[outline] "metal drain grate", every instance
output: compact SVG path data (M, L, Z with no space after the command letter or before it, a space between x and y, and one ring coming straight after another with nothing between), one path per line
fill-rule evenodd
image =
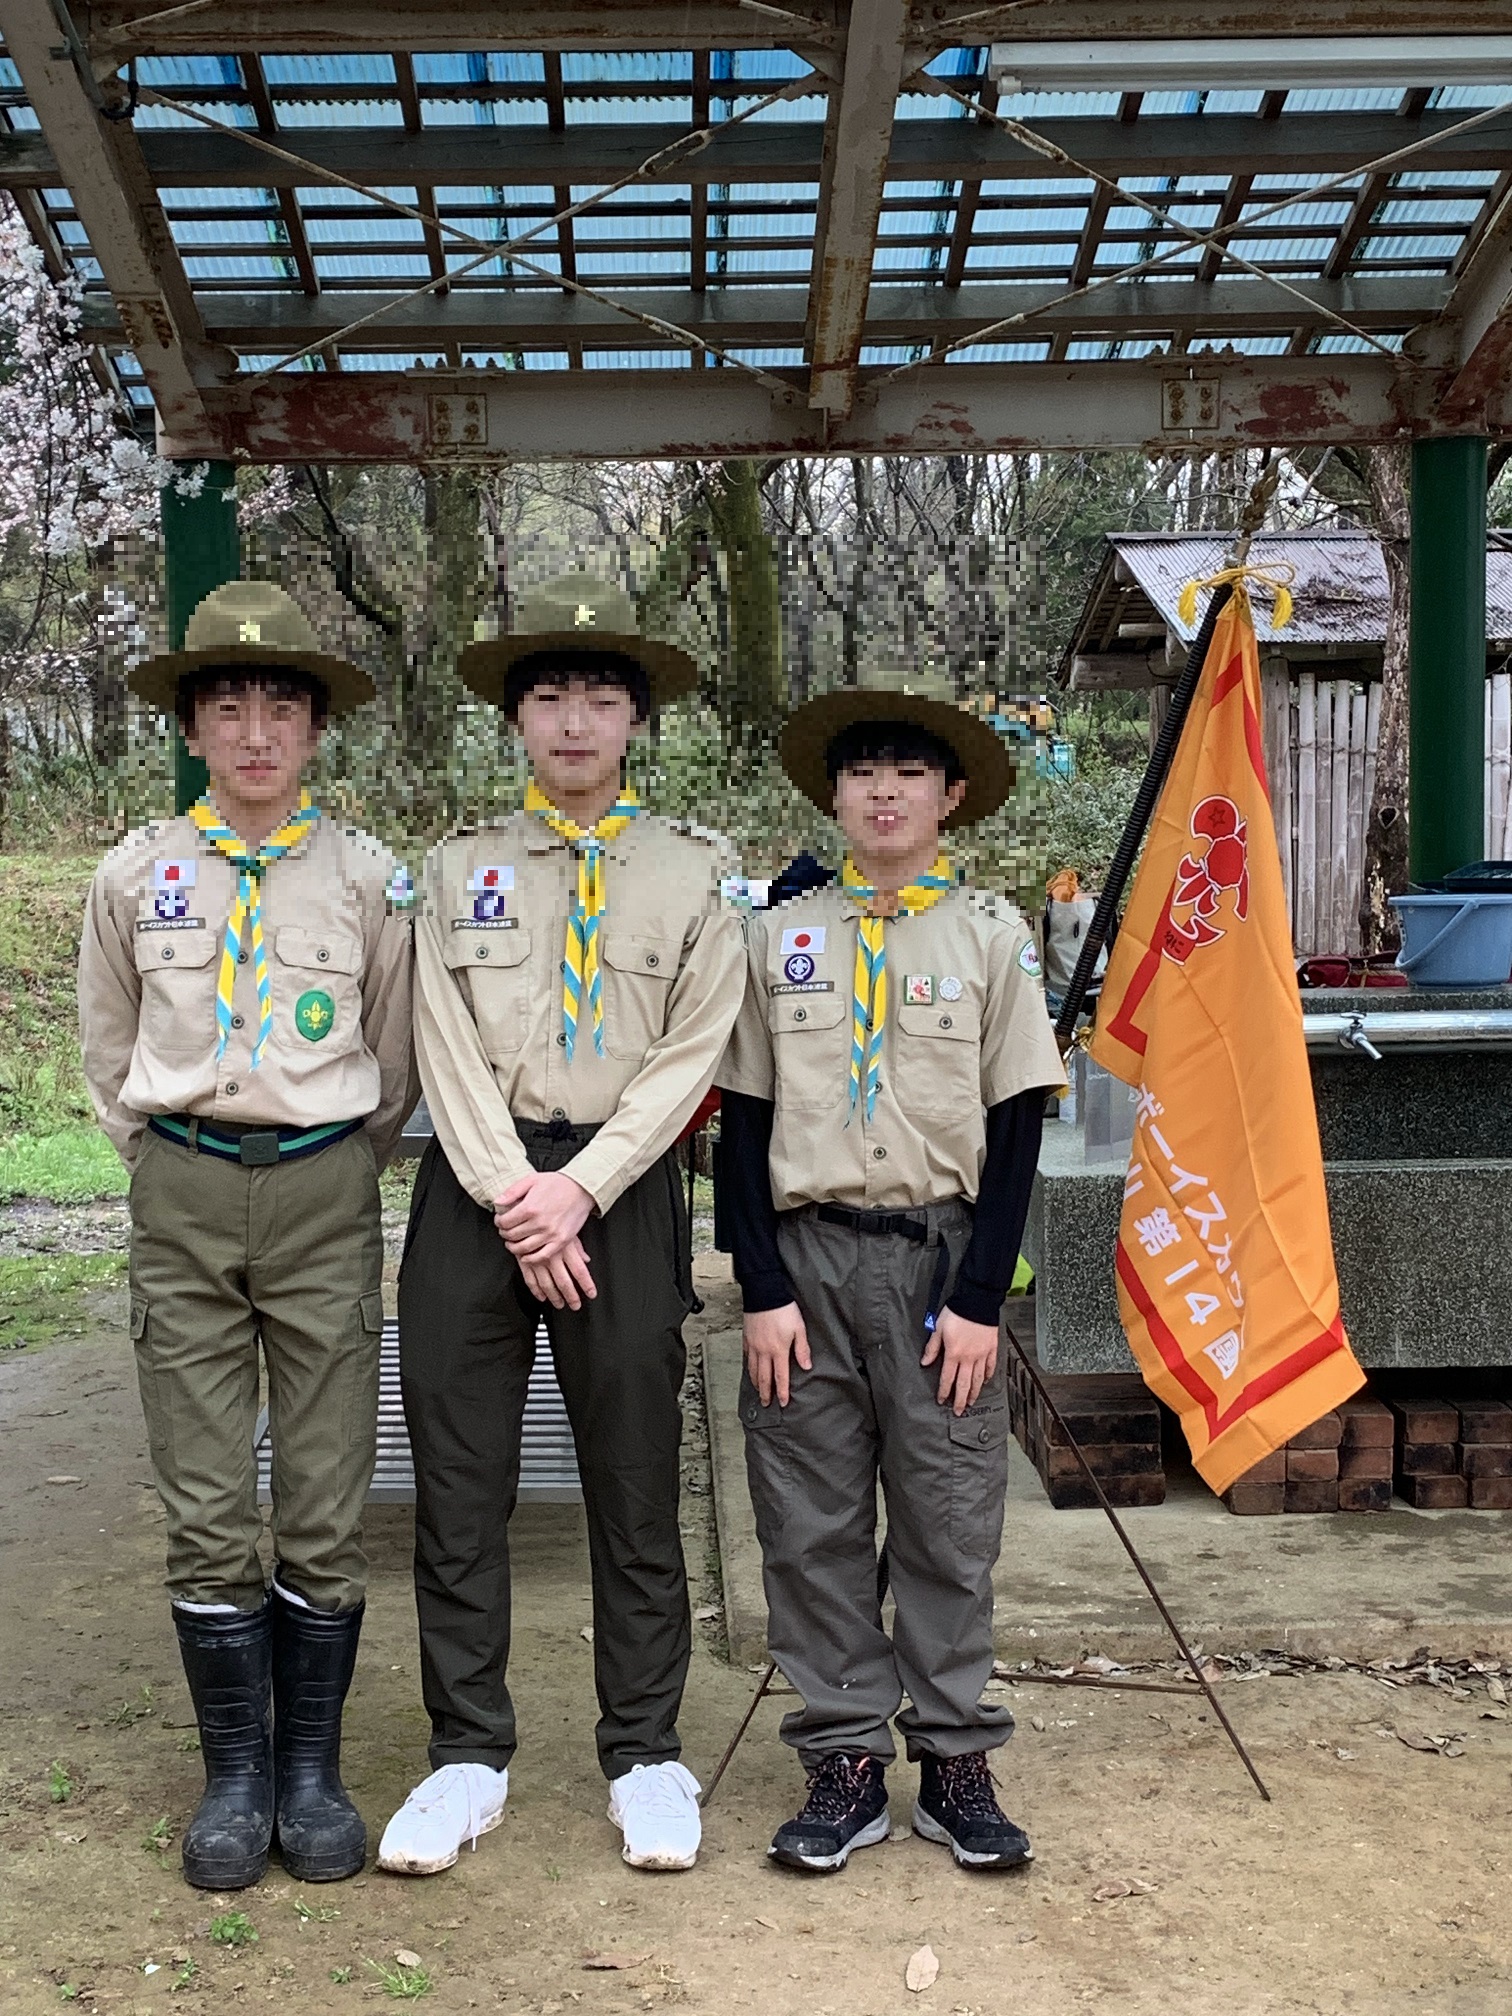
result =
M522 1436L522 1456L519 1495L521 1502L578 1503L582 1496L572 1434L558 1384L543 1321L537 1332L535 1359L528 1386ZM368 1502L413 1503L415 1498L413 1461L401 1402L397 1322L387 1321L382 1333L377 1462ZM270 1503L271 1440L267 1408L258 1417L255 1434L259 1503Z

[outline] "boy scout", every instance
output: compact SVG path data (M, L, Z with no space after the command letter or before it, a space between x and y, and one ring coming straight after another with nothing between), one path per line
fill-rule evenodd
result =
M516 723L533 770L523 813L445 841L428 859L417 917L416 1050L437 1137L418 1173L400 1284L401 1364L417 1488L416 1590L432 1769L388 1825L379 1852L385 1869L434 1874L501 1819L517 1734L505 1676L510 1630L509 1524L518 1486L523 1405L542 1308L579 1458L592 1566L598 1753L627 1862L640 1867L688 1868L699 1848L698 1784L678 1761L677 1722L691 1631L678 1518L682 1322L691 1300L679 1179L670 1151L707 1089L743 995L744 960L737 918L720 912L720 883L736 864L720 838L648 816L623 781L627 743L652 711L694 688L697 668L683 652L640 638L630 597L578 573L523 600L513 635L467 647L459 667L470 688Z
M970 1868L1006 1867L1030 1858L1028 1839L998 1808L985 1755L1011 1732L1008 1711L979 1700L992 1666L992 1568L1000 1547L1006 1480L1005 1372L998 1359L999 1309L1014 1270L1037 1154L1044 1092L1063 1080L1031 936L1010 906L957 885L939 831L983 818L1004 800L1013 774L1007 752L986 724L940 701L852 688L808 703L786 725L780 748L787 775L842 827L850 848L838 881L750 920L748 993L717 1081L723 1089L722 1181L746 1315L741 1408L770 1616L769 1648L805 1704L782 1725L809 1775L804 1808L778 1831L769 1853L791 1866L830 1871L889 1833L885 1768L895 1753L887 1724L895 1714L921 1778L912 1826ZM879 1473L887 1501L886 1572L897 1606L891 1641L882 1626L874 1502Z
M184 650L140 664L128 683L149 704L177 713L190 749L208 763L210 791L188 814L132 833L95 874L82 933L79 993L84 1068L98 1116L131 1172L131 1322L156 1481L167 1513L168 1583L181 1653L198 1719L207 1791L183 1838L184 1875L197 1887L228 1891L257 1881L275 1836L287 1871L302 1881L338 1880L363 1866L365 1829L339 1778L340 1724L363 1615L365 1570L359 1520L375 1457L382 1247L377 1179L411 1106L411 923L388 900L396 864L372 839L324 818L299 783L326 720L372 697L365 673L320 651L311 625L290 597L269 584L234 582L207 596L190 619ZM253 1452L260 1340L267 1369L273 1444L274 1584L265 1592Z

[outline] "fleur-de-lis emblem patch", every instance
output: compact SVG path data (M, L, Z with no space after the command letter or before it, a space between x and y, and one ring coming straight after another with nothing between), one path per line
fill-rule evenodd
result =
M244 644L261 644L261 623L253 619L244 619L239 626L239 641Z
M592 627L596 622L595 612L590 605L580 602L576 607L574 614L574 621L575 627Z
M333 1026L335 1017L334 1004L331 996L323 990L311 990L300 996L295 1007L295 1023L300 1035L313 1042L322 1040Z

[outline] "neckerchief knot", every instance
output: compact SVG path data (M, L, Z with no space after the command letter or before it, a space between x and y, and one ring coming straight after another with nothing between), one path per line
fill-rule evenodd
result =
M532 778L526 791L525 808L573 846L578 856L577 901L568 919L563 967L563 1017L567 1062L573 1059L581 1003L586 992L596 1054L604 1056L602 981L598 943L599 928L605 909L604 850L643 809L634 791L625 790L608 812L592 828L583 828L560 813Z

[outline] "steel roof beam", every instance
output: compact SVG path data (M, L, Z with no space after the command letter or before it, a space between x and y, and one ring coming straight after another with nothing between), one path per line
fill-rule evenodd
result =
M362 349L553 346L586 341L630 348L667 348L667 339L590 299L568 296L547 285L528 290L454 289L442 301L416 301L396 309L360 334ZM1206 284L1187 279L1116 282L1087 297L1048 308L1014 336L1174 334L1221 336L1226 329L1247 334L1289 332L1297 325L1296 299L1258 280L1237 277ZM864 332L866 343L951 340L1065 293L1061 283L969 284L955 291L886 283L873 286ZM387 297L380 293L327 290L315 301L291 290L207 294L200 298L208 332L221 345L257 352L301 348L366 315ZM729 344L792 347L803 340L806 296L801 288L748 286L703 292L659 289L625 290L629 303L666 321ZM1319 305L1373 330L1402 330L1442 312L1449 283L1431 276L1298 283ZM107 297L92 294L85 299L85 332L100 345L124 342L124 330Z
M232 384L206 394L232 453L263 462L463 459L602 459L999 452L1141 448L1155 454L1314 444L1391 442L1444 431L1430 407L1431 373L1417 378L1391 360L1355 356L1130 362L925 367L888 382L862 375L852 413L844 421L810 408L801 373L787 395L774 395L738 370L589 371L574 377L567 397L561 375L523 372L288 374L247 390ZM1512 387L1486 405L1477 430L1512 437Z
M136 353L162 425L182 444L187 455L217 455L220 442L206 416L194 368L208 373L210 358L193 354L204 347L204 332L188 281L129 123L106 121L96 109L65 46L59 44L57 19L48 0L6 0L4 19L7 52L16 66L112 295L127 340Z
M853 399L889 156L894 114L902 75L909 8L906 0L852 0L842 76L831 96L825 127L809 311L810 405L839 418L849 413Z
M1507 396L1512 384L1512 194L1506 194L1495 217L1470 258L1443 312L1443 322L1457 329L1456 372L1440 404L1441 416L1450 424L1480 426L1479 415Z
M1462 108L1404 118L1388 113L1289 113L1274 121L1228 114L1205 117L1143 114L1133 123L1102 117L1036 120L1035 129L1105 175L1226 176L1288 172L1334 175L1463 122ZM377 185L547 185L611 181L687 133L684 124L603 122L553 134L545 127L440 127L410 134L400 126L285 130L279 145L310 163ZM886 170L891 179L1053 179L1051 165L999 129L964 119L908 119L894 125ZM820 122L761 120L719 135L675 170L679 184L816 182L822 165ZM157 128L140 133L139 144L152 179L161 188L306 186L316 178L247 146L231 134ZM1512 150L1512 114L1425 149L1415 166L1500 171ZM44 136L13 134L0 138L0 186L54 187L66 180Z

